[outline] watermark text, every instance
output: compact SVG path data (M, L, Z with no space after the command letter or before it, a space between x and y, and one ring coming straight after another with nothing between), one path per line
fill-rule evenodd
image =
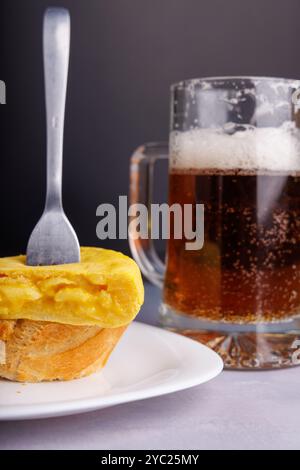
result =
M6 85L4 81L2 80L0 80L0 104L6 104Z
M96 227L96 232L97 236L100 240L109 239L125 239L129 238L135 240L139 239L166 240L172 239L181 240L185 240L185 250L198 250L202 249L204 242L204 204L186 204L182 205L178 204L169 205L165 203L161 204L151 204L150 207L140 203L132 204L128 207L127 196L119 196L119 204L118 211L113 204L103 204L99 205L96 211L96 215L101 218Z

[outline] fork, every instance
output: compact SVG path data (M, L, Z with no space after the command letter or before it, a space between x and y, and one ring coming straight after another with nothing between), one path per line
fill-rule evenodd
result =
M62 204L62 173L64 120L70 43L70 16L68 10L61 8L48 8L44 14L43 35L43 45L46 103L47 137L47 186L45 208L41 218L35 227L28 242L26 263L31 266L40 265L53 265L80 262L80 248L76 234L64 212Z

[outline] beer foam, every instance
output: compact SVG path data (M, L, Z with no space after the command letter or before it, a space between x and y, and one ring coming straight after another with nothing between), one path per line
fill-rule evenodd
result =
M184 132L175 131L171 133L170 142L170 161L172 169L207 169L230 170L291 172L300 171L300 132L293 123L286 123L279 127L271 127L259 128L249 127L229 135L222 129L195 129Z

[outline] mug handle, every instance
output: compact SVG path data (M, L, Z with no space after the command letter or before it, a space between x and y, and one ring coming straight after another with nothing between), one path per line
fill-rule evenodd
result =
M148 211L147 228L147 238L140 238L136 236L136 232L130 229L133 216L129 214L129 243L132 254L143 274L150 282L162 289L165 271L165 265L161 260L158 255L151 236L151 206L153 199L154 167L157 161L169 159L169 149L167 143L148 143L138 148L131 157L130 172L130 205L135 204L141 204L145 205Z

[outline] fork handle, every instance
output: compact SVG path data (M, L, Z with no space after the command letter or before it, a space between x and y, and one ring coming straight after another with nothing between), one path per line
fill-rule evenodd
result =
M47 184L46 205L47 209L62 208L62 173L64 120L68 70L70 42L70 18L68 10L61 8L48 8L44 14L43 35L44 63L46 106L47 134Z

